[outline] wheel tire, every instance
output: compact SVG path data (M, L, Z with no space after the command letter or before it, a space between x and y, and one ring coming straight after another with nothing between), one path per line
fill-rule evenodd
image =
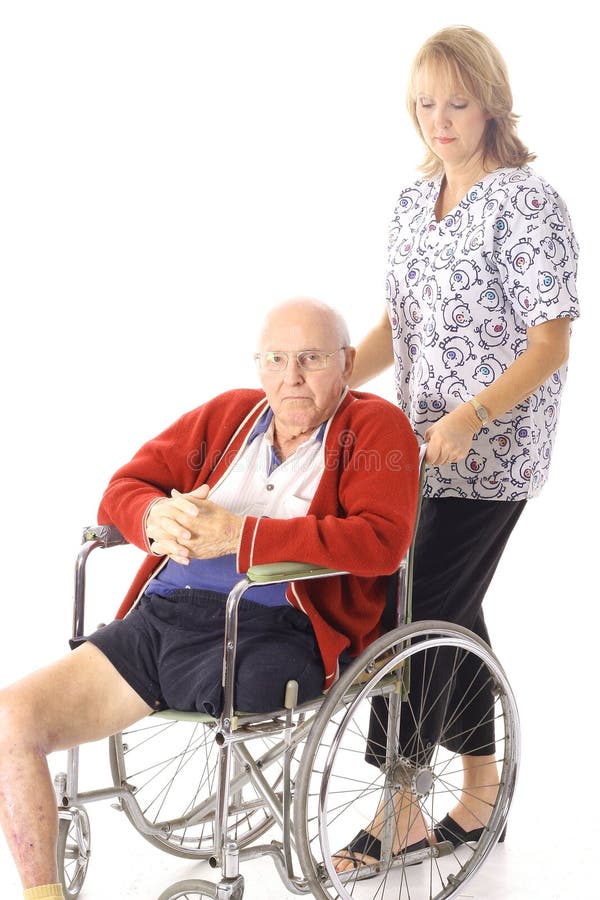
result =
M312 728L300 763L295 808L295 830L299 860L315 897L321 900L367 900L444 900L461 892L497 842L507 816L516 780L519 745L518 715L515 700L503 670L490 648L468 630L438 622L421 622L386 634L370 647L367 667L362 656L332 689ZM412 803L419 806L429 831L456 805L462 788L461 748L449 751L441 745L454 742L467 747L468 732L459 731L458 720L473 702L472 695L488 697L486 721L495 737L500 776L498 795L479 839L454 849L450 843L442 844L439 857L429 848L418 854L383 858L378 867L360 867L343 879L335 872L331 856L346 846L359 829L367 829L377 810L393 810L392 797L400 791L411 791ZM408 671L416 683L424 672L423 684L437 684L431 673L443 673L443 685L454 686L459 673L477 673L462 701L449 705L439 690L433 703L425 691L421 706L415 709L410 697L401 701L400 714L422 723L431 709L443 710L439 745L430 746L419 764L400 755L397 740L380 744L385 760L380 769L364 759L373 697L378 694L403 692ZM487 693L474 691L481 681ZM390 835L396 828L393 816Z
M161 894L158 900L197 900L197 898L209 900L216 898L216 885L210 882L195 880L185 880L172 885Z
M91 846L89 817L83 808L72 808L69 818L59 817L59 824L57 848L57 861L59 876L65 898L74 898L78 897L86 877L88 867Z

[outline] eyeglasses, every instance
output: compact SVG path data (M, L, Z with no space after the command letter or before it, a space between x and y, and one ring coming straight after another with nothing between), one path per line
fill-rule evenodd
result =
M272 372L282 371L286 369L289 361L289 357L295 358L299 367L305 371L312 372L322 370L328 366L329 358L342 350L347 348L341 347L336 350L329 353L316 350L306 350L298 352L278 351L270 351L262 353L256 353L254 358L261 369Z

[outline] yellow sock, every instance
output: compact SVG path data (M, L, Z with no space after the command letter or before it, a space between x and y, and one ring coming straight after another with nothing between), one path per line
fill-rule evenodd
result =
M61 884L49 884L25 889L24 894L25 900L64 900L62 888Z

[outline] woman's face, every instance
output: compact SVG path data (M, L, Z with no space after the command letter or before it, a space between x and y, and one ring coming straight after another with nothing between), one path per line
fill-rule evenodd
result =
M485 132L489 117L484 112L479 102L447 78L442 77L426 70L422 70L417 77L416 89L416 115L424 139L431 150L442 162L446 170L461 168L482 162Z

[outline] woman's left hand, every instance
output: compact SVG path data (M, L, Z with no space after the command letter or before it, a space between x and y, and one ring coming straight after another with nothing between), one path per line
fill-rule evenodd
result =
M464 403L427 428L425 439L428 443L425 459L426 463L432 465L443 465L464 459L467 455L471 446L474 434L480 429L481 424L471 403Z

